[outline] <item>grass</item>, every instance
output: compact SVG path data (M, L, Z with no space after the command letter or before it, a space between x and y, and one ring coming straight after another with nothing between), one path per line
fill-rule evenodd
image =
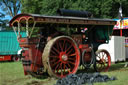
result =
M23 68L21 62L0 62L0 85L52 85L57 82L52 78L42 79L37 79L29 75L30 76L24 76Z
M119 63L112 65L109 71L107 72L103 72L100 74L105 74L109 76L110 77L114 76L118 79L117 80L113 81L111 81L103 83L97 83L94 85L128 85L128 67L126 67L124 68L125 63Z
M57 79L51 78L50 77L43 79L39 79L29 76L24 76L23 68L21 62L0 62L0 85L53 85L55 84ZM101 83L96 83L93 85L127 85L128 83L128 67L124 68L124 63L119 63L112 65L109 71L110 72L101 72L101 74L106 74L110 77L114 76L117 77L118 80L112 81Z

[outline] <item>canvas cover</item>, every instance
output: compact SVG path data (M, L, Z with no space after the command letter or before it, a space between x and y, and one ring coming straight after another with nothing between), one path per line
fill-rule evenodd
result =
M18 50L20 50L21 49L17 40L17 38L14 31L0 31L0 55L13 55L17 54ZM26 35L26 33L25 32L21 32L21 34L24 38Z

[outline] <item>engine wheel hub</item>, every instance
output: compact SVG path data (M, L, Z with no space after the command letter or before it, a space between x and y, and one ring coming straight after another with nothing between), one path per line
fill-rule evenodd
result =
M63 61L67 61L68 59L68 57L65 53L63 56L62 54L62 59Z

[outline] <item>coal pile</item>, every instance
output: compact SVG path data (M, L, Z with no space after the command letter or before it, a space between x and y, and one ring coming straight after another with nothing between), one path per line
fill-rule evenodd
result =
M57 80L56 84L54 85L81 85L85 84L88 85L93 85L93 83L98 82L107 82L108 81L117 80L116 77L111 77L111 78L106 75L102 75L99 73L81 73L79 74L71 74L64 78Z

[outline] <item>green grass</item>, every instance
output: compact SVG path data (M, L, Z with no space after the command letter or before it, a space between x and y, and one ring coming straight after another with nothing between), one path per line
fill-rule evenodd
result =
M100 74L105 74L109 76L110 77L114 76L118 79L114 81L110 81L106 83L107 82L103 83L97 83L94 85L128 85L128 67L126 67L124 68L125 63L119 63L112 65L109 71L110 72L103 72Z
M53 85L55 84L57 79L51 78L49 77L44 79L40 79L34 78L30 76L24 76L23 68L21 62L0 62L0 85ZM128 85L128 67L124 68L124 63L118 63L113 65L112 65L109 71L110 72L101 72L101 74L106 74L110 77L114 76L117 77L118 80L106 82L100 83L96 83L93 85ZM82 70L81 72L83 72Z
M23 68L21 62L0 62L0 85L52 85L56 83L56 82L53 78L41 79L37 79L29 75L30 76L24 76Z

